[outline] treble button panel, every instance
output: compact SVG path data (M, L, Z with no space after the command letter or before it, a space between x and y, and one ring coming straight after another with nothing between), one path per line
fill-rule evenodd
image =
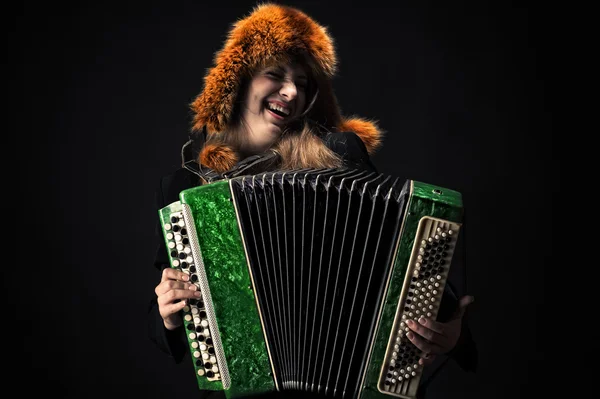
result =
M203 296L198 299L190 299L188 304L183 309L183 318L188 335L190 348L197 374L206 378L210 381L217 381L221 379L214 348ZM189 275L191 283L196 285L198 292L201 292L197 270L192 253L189 236L182 212L171 213L169 219L170 223L165 223L164 228L171 259L171 265Z

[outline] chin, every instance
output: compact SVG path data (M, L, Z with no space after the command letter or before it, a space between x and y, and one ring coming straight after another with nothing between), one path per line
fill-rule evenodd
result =
M276 124L271 124L265 129L265 133L269 135L269 138L275 139L279 137L282 133L284 128L284 126L274 125Z

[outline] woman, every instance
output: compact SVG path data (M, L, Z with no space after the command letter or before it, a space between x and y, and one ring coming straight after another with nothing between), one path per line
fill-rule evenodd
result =
M237 174L252 174L266 170L345 166L376 171L369 157L381 144L382 133L375 122L363 119L342 117L331 84L337 61L332 39L325 28L299 10L274 4L264 4L256 7L253 12L233 25L223 48L216 54L214 67L206 75L204 89L191 104L194 118L189 140L182 149L182 168L162 179L157 194L157 207L161 208L177 200L180 192L187 188ZM160 348L180 362L188 351L180 313L187 300L198 295L186 275L170 268L164 243L159 232L155 266L163 272L161 280L155 289L156 298L151 309L151 336ZM440 317L445 323L428 320L409 326L413 331L409 338L430 357L421 360L421 364L430 364L437 354L451 354L465 370L473 367L468 358L473 352L471 342L461 328L464 311L473 297L465 297L458 300L444 299L446 310L440 308Z

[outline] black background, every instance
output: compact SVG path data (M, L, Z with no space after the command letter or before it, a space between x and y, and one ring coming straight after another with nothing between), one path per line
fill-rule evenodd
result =
M17 106L8 108L6 142L13 158L7 176L17 179L4 210L18 219L9 235L17 242L6 254L4 287L10 360L9 369L28 382L21 388L24 396L38 392L72 398L104 398L119 394L151 398L194 396L196 388L191 364L174 365L153 347L146 335L146 306L160 277L151 265L156 245L154 195L159 177L179 166L179 152L190 126L189 102L201 91L204 75L232 22L251 10L254 1L111 2L77 5L18 3L12 20L4 25L9 63L4 76L6 101ZM518 398L545 389L540 368L545 359L540 320L544 303L544 273L552 258L552 214L561 178L553 144L550 113L545 102L546 82L539 41L542 13L503 2L381 2L376 0L358 3L339 1L290 1L327 26L335 39L340 63L335 88L344 114L376 119L386 134L383 147L372 157L380 171L461 191L467 212L467 267L469 292L477 299L470 309L470 325L481 354L478 373L465 374L451 361L431 386L431 398Z

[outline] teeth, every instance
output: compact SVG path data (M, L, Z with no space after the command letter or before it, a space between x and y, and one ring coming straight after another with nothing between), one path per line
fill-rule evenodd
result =
M268 104L268 108L272 110L275 110L281 112L286 115L289 115L290 111L289 109L281 107L275 104L269 103Z

